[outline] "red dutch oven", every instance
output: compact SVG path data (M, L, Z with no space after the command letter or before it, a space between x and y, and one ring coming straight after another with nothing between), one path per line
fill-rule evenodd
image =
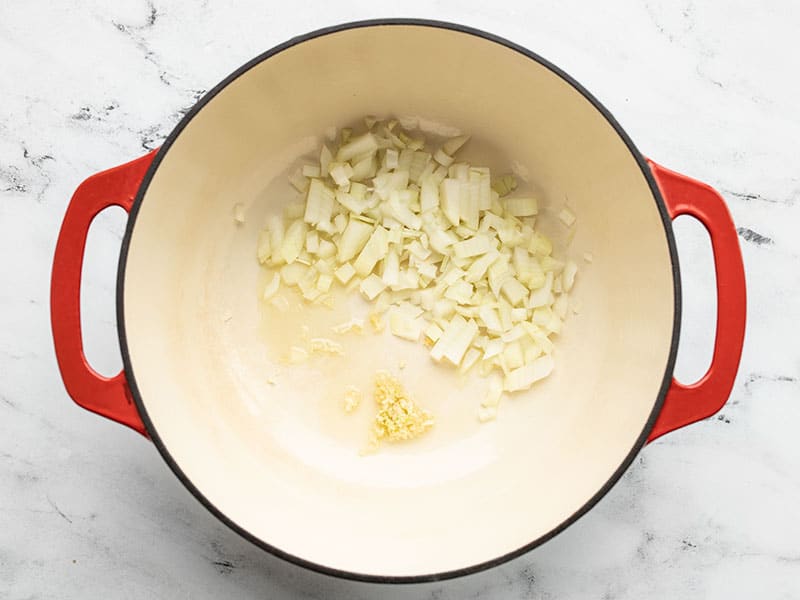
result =
M382 20L341 25L292 39L247 63L204 96L155 152L88 178L77 188L64 217L53 263L51 298L52 329L58 362L68 394L82 407L131 427L150 439L180 480L218 518L261 548L311 569L349 578L387 582L429 581L465 574L496 565L545 542L584 514L609 490L649 440L718 412L731 392L742 348L745 324L745 278L735 227L721 196L710 187L645 159L609 112L570 76L532 52L492 35L457 25L417 20ZM437 427L419 443L395 445L367 458L352 450L356 427L330 398L341 381L366 378L408 351L379 336L363 336L358 352L330 371L281 369L268 352L269 340L292 334L285 323L264 316L258 302L259 266L254 258L257 235L266 215L281 208L286 170L320 141L320 133L376 112L444 124L471 133L476 162L495 156L502 165L514 159L528 168L545 213L557 211L567 199L579 222L568 252L592 252L595 261L583 267L573 292L584 308L567 323L556 347L557 370L523 397L503 404L497 422L480 426L475 418L476 386L458 386L415 347L407 370L409 390L437 415ZM114 204L130 212L120 257L117 290L118 328L124 370L110 379L99 375L87 363L82 346L80 319L81 270L88 227L97 213ZM683 213L697 218L710 233L716 272L717 328L711 367L695 385L682 385L672 378L680 321L681 291L672 220ZM245 226L235 228L230 215L236 202L246 206Z

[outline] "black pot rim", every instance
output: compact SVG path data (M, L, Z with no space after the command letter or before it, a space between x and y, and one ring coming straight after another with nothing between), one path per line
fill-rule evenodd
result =
M434 582L472 574L497 566L530 551L554 537L572 524L597 504L617 482L645 444L659 414L671 382L677 351L681 317L681 290L678 257L670 218L660 191L644 158L612 114L591 94L572 77L545 59L525 48L501 37L471 27L448 22L410 18L387 18L351 22L321 29L295 37L259 55L234 71L197 101L168 136L156 154L144 177L132 206L120 252L117 283L117 326L124 369L136 406L150 437L163 458L177 477L196 499L229 528L258 547L289 562L320 573L344 579L386 584ZM468 567L437 573L406 576L387 576L354 572L328 567L288 553L258 538L223 514L189 479L168 451L147 411L138 388L128 348L125 324L124 291L125 271L131 236L142 200L157 169L170 147L195 115L223 89L257 64L293 46L315 38L351 29L377 26L416 26L446 29L480 37L515 51L547 68L560 77L586 98L606 119L626 145L639 166L649 186L661 217L669 250L673 275L674 303L674 319L670 351L659 393L650 415L627 456L602 487L583 506L548 533L515 550L490 560Z

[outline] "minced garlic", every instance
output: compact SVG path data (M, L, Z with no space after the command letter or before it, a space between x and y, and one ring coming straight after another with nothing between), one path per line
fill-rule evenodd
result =
M392 441L410 440L421 435L433 426L434 420L430 412L418 406L408 395L400 381L389 373L381 371L376 376L374 398L378 408L378 412L375 418L374 433L376 440L386 439Z
M343 355L344 351L342 345L332 340L325 338L312 338L310 341L311 353L318 354L322 354Z

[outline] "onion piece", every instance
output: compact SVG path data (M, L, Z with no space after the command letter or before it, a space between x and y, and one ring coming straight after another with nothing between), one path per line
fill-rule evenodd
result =
M360 136L353 138L341 147L336 154L336 160L341 162L348 161L354 157L374 152L378 150L378 144L377 140L373 134L368 132Z
M475 236L457 243L453 245L453 250L456 257L472 257L482 255L495 249L495 244L492 243L490 238L486 236Z
M574 284L575 277L578 269L576 264L573 260L568 260L565 264L564 269L562 275L562 285L564 292L570 292Z
M329 188L319 179L312 179L307 193L304 220L307 223L314 225L330 222L333 210L334 200L334 192Z
M348 186L351 178L354 172L353 168L349 163L331 162L329 165L329 174L339 188Z
M328 172L330 162L333 160L333 156L327 145L323 144L320 151L320 161L319 159L320 173L323 174L327 174Z
M436 162L445 167L449 166L454 160L452 156L447 154L444 150L440 148L434 153L433 158Z
M269 283L265 287L262 296L262 300L268 300L272 298L278 292L280 285L281 277L279 273L275 273Z
M506 196L509 193L517 188L518 184L516 178L512 175L506 174L499 177L492 182L491 187L500 197Z
M372 232L369 238L353 264L357 274L363 277L371 273L378 261L383 259L388 250L388 231L384 228L378 225Z
M392 334L403 339L416 342L419 338L421 331L421 326L418 320L403 312L404 311L395 310L390 313L389 319L390 329Z
M374 300L387 286L377 275L371 274L361 282L359 290L369 300Z
M461 196L462 185L458 180L450 179L445 179L440 186L439 198L441 207L444 215L452 226L458 226L460 222Z
M259 234L257 249L257 258L260 264L265 264L271 255L271 244L269 231L266 229Z
M467 321L461 315L455 315L444 330L442 335L431 350L431 357L438 362L445 358L452 364L457 366L460 362L478 332L478 325L472 320Z
M291 264L295 261L303 248L306 240L307 226L304 221L298 220L291 224L286 232L283 243L280 248L281 256L284 262Z
M348 261L360 253L369 239L374 228L368 224L358 220L351 219L343 232L338 244L337 260L341 263Z
M559 218L565 226L570 227L575 223L576 219L575 215L570 209L565 207L559 213Z
M463 374L467 373L476 363L480 359L482 355L481 351L473 347L468 349L464 356L462 360L459 368L459 372Z
M352 278L355 274L355 270L350 263L344 263L334 271L334 275L341 284L347 284Z
M507 214L516 217L526 217L536 215L538 212L538 204L535 198L528 197L520 198L506 198L503 202Z
M442 150L451 156L455 155L456 152L470 139L470 135L462 135L451 138L444 142L442 146Z
M304 177L311 178L319 178L321 174L319 165L303 165L302 169L302 173Z
M535 360L531 363L522 366L509 372L504 381L504 390L508 392L514 392L529 389L536 382L548 376L552 371L554 367L553 359L549 356L543 356Z

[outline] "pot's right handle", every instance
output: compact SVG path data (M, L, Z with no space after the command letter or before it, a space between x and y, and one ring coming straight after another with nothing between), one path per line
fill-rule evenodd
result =
M672 171L647 160L672 219L685 214L693 216L703 224L710 235L715 266L717 294L717 321L713 356L708 371L696 382L690 385L683 385L673 378L660 414L648 438L649 442L666 433L708 417L720 410L727 400L733 386L741 355L744 339L746 315L746 294L744 268L737 233L731 216L720 194L708 185Z
M133 400L124 371L110 378L100 375L89 364L83 351L80 310L80 294L82 267L88 230L95 216L106 208L116 204L129 212L142 180L155 155L153 151L141 158L91 176L78 187L69 203L56 244L51 281L51 321L56 357L65 387L74 401L84 408L130 427L146 436L146 430Z

